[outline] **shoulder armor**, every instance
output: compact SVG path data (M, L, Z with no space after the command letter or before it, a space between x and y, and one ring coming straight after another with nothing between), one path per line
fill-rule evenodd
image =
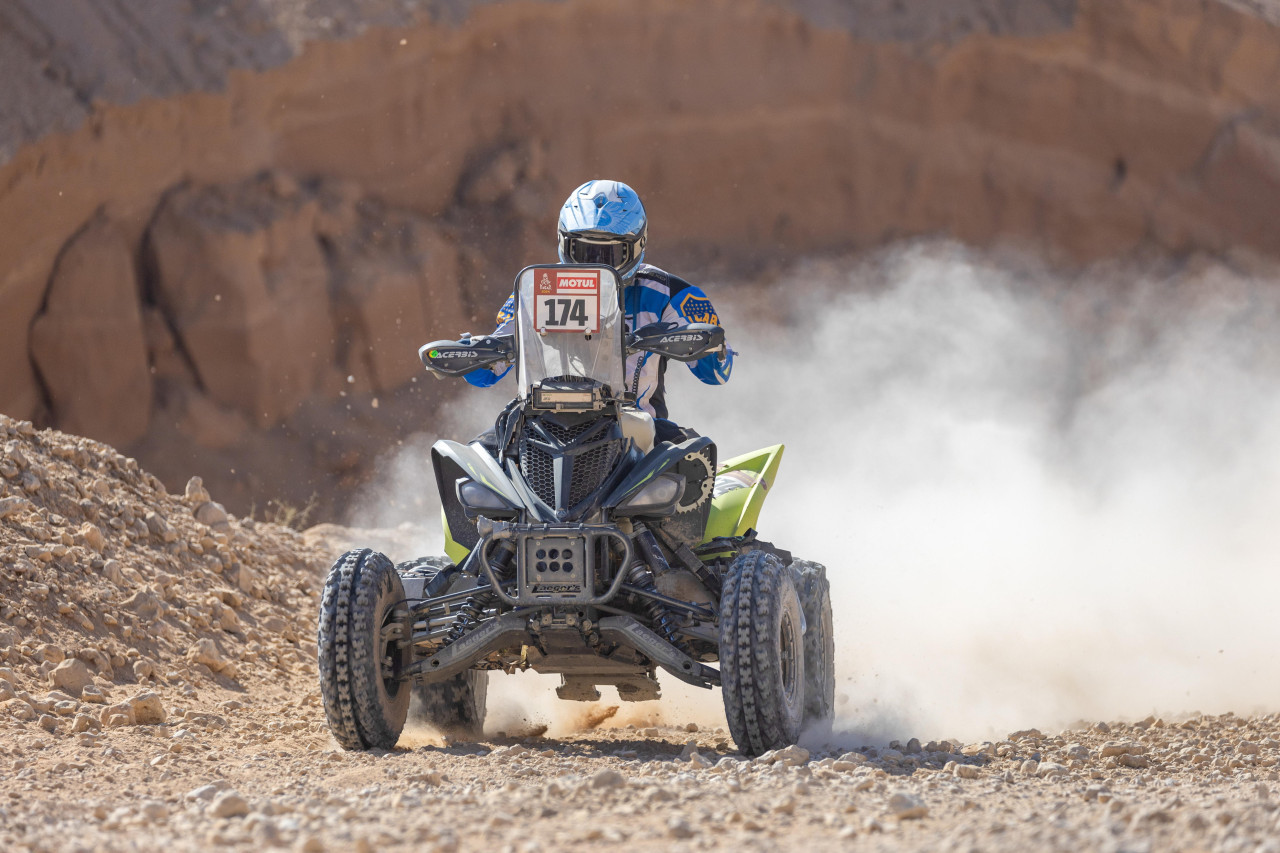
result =
M684 279L675 275L667 274L667 281L672 297L684 290L693 287L691 283Z
M643 278L659 282L664 285L670 285L672 277L666 272L654 266L646 264L642 264L635 274L635 278Z

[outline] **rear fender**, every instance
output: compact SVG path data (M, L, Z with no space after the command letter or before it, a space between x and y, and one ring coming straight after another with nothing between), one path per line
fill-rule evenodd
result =
M711 504L711 511L703 541L708 542L715 538L739 536L756 527L765 498L775 479L784 450L784 445L776 445L728 460L718 471Z

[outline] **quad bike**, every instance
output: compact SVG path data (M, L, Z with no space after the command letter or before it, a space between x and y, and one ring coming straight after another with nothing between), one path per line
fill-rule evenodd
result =
M724 347L723 330L714 325L657 323L627 334L616 271L588 264L526 267L516 279L515 334L428 343L419 352L427 370L454 377L505 363L518 364L519 396L500 414L492 432L469 444L438 440L431 453L441 499L446 554L399 563L371 549L349 551L334 563L324 586L318 630L320 679L327 721L338 742L348 749L392 748L411 711L436 728L477 736L483 723L488 674L528 669L560 675L559 698L596 701L599 685L613 685L623 701L658 699L657 668L698 687L721 687L730 731L742 753L757 754L794 743L806 725L831 715L834 691L832 614L826 570L758 539L753 529L783 453L781 444L718 464L716 446L705 436L655 443L654 420L626 393L625 358L635 351L690 362Z

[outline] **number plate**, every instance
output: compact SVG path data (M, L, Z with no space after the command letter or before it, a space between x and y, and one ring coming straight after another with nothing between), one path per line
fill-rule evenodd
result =
M574 332L584 334L594 334L599 332L600 312L600 273L595 270L564 271L544 269L537 272L535 307L535 326L540 334L555 332Z

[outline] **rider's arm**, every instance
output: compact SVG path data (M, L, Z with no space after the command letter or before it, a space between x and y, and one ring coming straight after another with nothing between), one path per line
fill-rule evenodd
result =
M477 369L467 374L463 377L465 381L473 386L483 388L492 386L502 379L512 369L510 364L501 374L496 374L493 370L486 368ZM513 293L506 301L499 311L496 318L497 326L493 334L498 335L512 334L514 325L514 306L515 294Z
M674 293L661 318L665 321L673 321L681 323L707 323L720 326L719 318L710 300L702 290L674 276L670 276ZM718 354L711 354L688 364L689 370L704 383L714 385L727 383L732 371L734 351L726 345L723 357Z

